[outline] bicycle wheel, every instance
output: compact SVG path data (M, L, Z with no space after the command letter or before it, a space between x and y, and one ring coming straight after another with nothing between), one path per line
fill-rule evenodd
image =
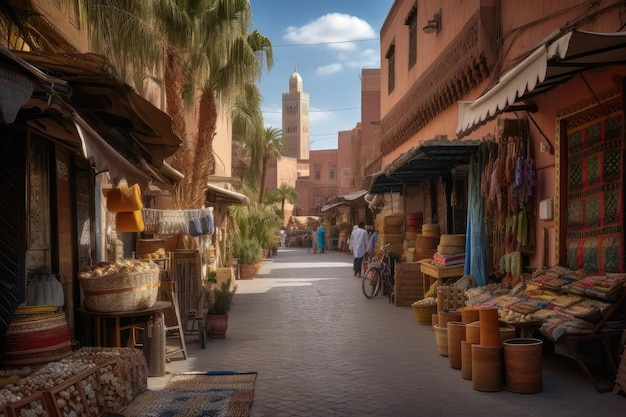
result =
M362 283L362 289L364 294L366 298L371 299L378 293L381 283L382 276L380 269L376 266L370 266L366 271L363 278Z

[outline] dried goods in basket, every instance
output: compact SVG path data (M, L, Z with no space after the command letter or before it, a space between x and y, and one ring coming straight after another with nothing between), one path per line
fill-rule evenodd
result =
M116 263L103 265L81 272L79 277L84 297L83 305L89 310L100 312L118 312L139 310L152 307L156 301L158 293L159 277L159 268L154 262L134 260L124 260Z

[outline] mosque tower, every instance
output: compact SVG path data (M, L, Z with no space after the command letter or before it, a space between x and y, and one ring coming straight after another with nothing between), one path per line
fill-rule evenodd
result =
M303 91L302 84L302 79L297 71L297 67L294 65L294 71L289 80L289 93L282 93L282 126L284 145L283 152L283 156L296 158L298 165L298 171L299 175L308 175L308 167L310 144L309 117L309 95Z

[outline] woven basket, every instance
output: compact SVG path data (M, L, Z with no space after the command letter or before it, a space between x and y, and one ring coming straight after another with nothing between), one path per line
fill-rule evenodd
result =
M84 295L84 305L88 310L100 312L116 312L133 311L148 308L153 306L157 299L159 282L159 269L125 274L117 274L107 275L100 277L88 278L80 277L80 281Z
M1 363L8 366L14 366L37 365L61 359L71 355L71 349L70 336L65 314L61 312L52 314L43 314L38 317L34 316L11 321L2 342Z
M437 305L435 304L430 305L426 304L422 305L413 304L412 307L418 324L425 324L432 325L432 315L437 312Z

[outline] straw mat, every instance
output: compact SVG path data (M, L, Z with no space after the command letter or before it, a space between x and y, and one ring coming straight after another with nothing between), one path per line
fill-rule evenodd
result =
M221 372L195 373L186 373L174 375L163 390L153 391L147 391L138 396L123 412L124 417L249 417L254 395L254 386L257 374L256 372L239 373Z

